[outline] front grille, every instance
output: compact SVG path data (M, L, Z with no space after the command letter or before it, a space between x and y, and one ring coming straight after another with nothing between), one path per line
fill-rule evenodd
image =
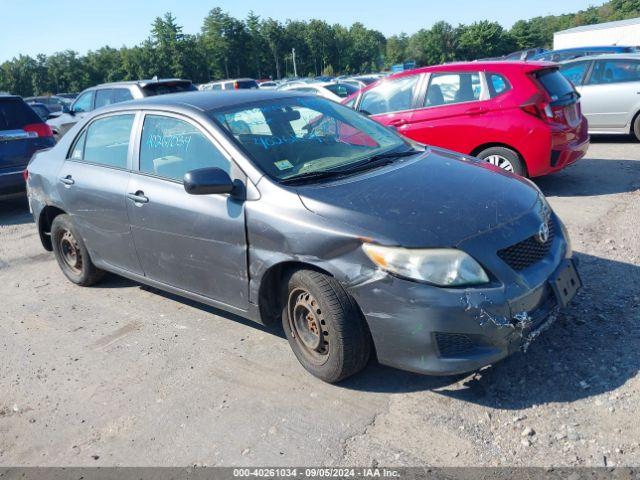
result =
M436 332L435 337L440 355L442 357L447 357L452 358L459 357L472 352L476 346L474 342L468 336L464 334L446 333Z
M549 235L547 241L542 243L537 239L537 235L532 236L518 243L497 252L498 256L514 270L520 271L534 264L544 258L549 252L555 237L555 229L554 224L551 220L548 225L549 227Z

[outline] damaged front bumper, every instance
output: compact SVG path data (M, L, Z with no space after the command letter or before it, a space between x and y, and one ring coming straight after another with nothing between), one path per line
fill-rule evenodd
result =
M526 350L532 341L552 324L562 303L566 304L567 298L559 302L554 281L559 272L565 272L571 260L563 260L552 275L540 285L514 298L509 298L502 287L463 289L444 289L405 280L386 274L373 281L351 286L349 290L362 309L372 334L379 363L423 374L445 375L469 372L498 361L520 349ZM580 287L579 281L573 293Z

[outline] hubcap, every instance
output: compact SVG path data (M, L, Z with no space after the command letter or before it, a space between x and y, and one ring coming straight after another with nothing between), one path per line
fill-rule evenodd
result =
M82 269L82 258L78 244L72 233L67 230L62 235L59 242L62 258L68 267L76 273L80 273Z
M326 326L325 318L316 299L307 291L303 289L297 289L291 292L289 299L289 321L292 334L307 356L316 361L325 359L329 351L329 333Z
M506 157L499 155L491 155L485 158L486 162L505 170L511 172L515 171L512 164Z

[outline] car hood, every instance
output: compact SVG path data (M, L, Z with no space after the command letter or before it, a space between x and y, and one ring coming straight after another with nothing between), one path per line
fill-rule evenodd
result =
M329 183L305 185L298 188L298 194L305 207L318 215L340 221L381 243L411 247L452 247L471 237L485 232L517 219L531 210L541 195L529 181L473 159L466 158L452 152L429 148L423 154L398 160L391 165L369 171Z

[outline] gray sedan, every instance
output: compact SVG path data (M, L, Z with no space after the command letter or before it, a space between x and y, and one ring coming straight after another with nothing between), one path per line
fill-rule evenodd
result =
M596 134L615 134L634 135L640 141L640 54L609 54L590 57L582 57L578 59L566 62L561 65L561 73L573 82L581 96L581 103L582 111L589 123L589 133Z
M580 286L566 230L539 190L529 181L454 153L413 143L353 110L322 98L293 93L254 90L229 93L202 92L178 94L118 104L95 112L78 123L53 149L36 155L28 167L29 200L44 248L53 251L63 273L74 283L86 287L99 281L105 270L269 325L280 320L295 355L308 371L327 382L336 382L363 369L373 352L381 363L425 374L447 374L470 371L494 362L525 346L551 323L558 308L567 304Z

